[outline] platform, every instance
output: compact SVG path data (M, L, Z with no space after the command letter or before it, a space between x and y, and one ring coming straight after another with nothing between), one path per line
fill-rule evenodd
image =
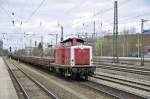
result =
M0 99L18 99L18 97L15 89L13 85L12 81L10 77L6 66L3 59L2 58L1 56L0 58Z

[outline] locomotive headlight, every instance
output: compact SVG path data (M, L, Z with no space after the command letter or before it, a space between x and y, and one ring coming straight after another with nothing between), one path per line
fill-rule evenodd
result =
M71 60L71 65L74 66L74 59Z
M83 46L79 49L83 50L84 49Z

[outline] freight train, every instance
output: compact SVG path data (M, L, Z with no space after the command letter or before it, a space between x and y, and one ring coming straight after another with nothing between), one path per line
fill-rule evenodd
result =
M92 46L88 46L84 45L84 40L80 39L76 37L71 37L67 39L60 42L60 43L56 48L54 52L54 59L52 58L47 58L31 56L22 56L12 55L12 58L19 60L26 63L32 64L38 66L42 66L42 67L47 69L53 72L59 73L60 74L66 77L73 78L81 78L88 79L88 76L93 75L96 68L93 64Z

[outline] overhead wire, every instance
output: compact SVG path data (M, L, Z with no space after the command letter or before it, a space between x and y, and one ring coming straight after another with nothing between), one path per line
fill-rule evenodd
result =
M83 19L85 20L90 19L94 17L108 12L112 10L113 10L114 7L110 7L110 8L104 10L96 13L97 14L94 14L90 17ZM80 21L78 22L68 26L65 26L64 29L68 29L73 27L73 26L78 24L82 22ZM127 0L123 1L122 3L120 3L119 7L122 6L130 1L133 1L131 0ZM56 33L56 31L53 32Z
M39 10L46 0L42 0L35 10L31 13L25 22L31 21L30 20L37 12Z
M29 20L31 20L29 19L33 17L33 16L43 4L45 1L46 0L42 0L42 1L37 8L33 11L28 19ZM105 11L99 12L93 15L94 16L96 16L107 12L108 11L112 10L112 8L108 8L110 9L106 9ZM8 14L8 17L9 15L5 9L4 8L5 13ZM132 0L126 0L126 3L130 1ZM123 3L122 4L123 6ZM1 7L1 6L0 5L0 7ZM138 17L138 16L137 15L137 17Z
M91 17L95 17L95 16L103 14L114 9L114 7L109 7L111 8L108 8L104 10L98 12ZM129 1L133 1L131 0L126 0L122 2L121 2L118 7L119 7L129 2Z
M42 1L37 8L33 11L29 17L25 22L28 22L32 17L38 10L43 4L45 1L46 0L42 0ZM112 10L112 6L111 8L107 9L102 12L99 12L93 15L92 17L96 16L100 14L105 13L108 11ZM81 2L81 3L70 10L66 11L69 12L75 8L84 4L86 3ZM125 0L124 4L125 3L128 1L132 1L130 0ZM78 24L78 23L77 22L77 24ZM73 25L74 25L74 24L73 23ZM54 32L55 32L55 31L54 30Z
M81 2L77 5L76 5L70 9L66 11L64 12L66 13L68 13L73 12L71 11L77 8L79 8L87 3L89 0L84 1L84 0Z
M131 17L120 20L120 21L124 20L127 21L131 19L135 19L146 15L150 15L150 12L146 12L143 14L141 14Z
M90 17L83 19L85 20L90 19L94 17L108 12L109 11L113 10L114 7L110 7L110 8L104 10L96 13L97 14L94 14ZM121 3L120 3L119 7L123 6L123 5L128 3L129 2L133 0L126 0L124 1ZM68 28L72 28L72 26L76 25L82 22L80 21L78 22L68 26L65 27Z
M134 20L137 20L137 18L143 17L142 16L150 15L150 12L147 12L143 14L136 15L131 17L128 17L120 20L118 20L122 22L119 22L119 24L121 24L125 22L127 23L127 21L135 19ZM113 23L110 23L106 25L103 25L103 26L109 26L112 25ZM141 24L139 20L137 24L139 27ZM137 21L134 21L134 22L137 22ZM140 20L140 19L139 19Z
M149 15L150 15L150 12L146 12L146 13L138 15L131 17L130 17L126 19L127 18L119 20L120 21L126 21L131 19L135 19L142 16ZM121 5L125 5L124 4L129 2L130 1L132 0L126 0L125 2L118 6L120 7ZM103 14L104 12L100 13L98 13L92 16L95 16L99 14ZM108 9L107 9L105 13L106 13L106 12L111 10L111 8L110 8ZM102 25L105 26L110 26L108 25ZM109 23L112 25L114 23ZM75 25L74 23L73 25Z
M139 14L134 16L136 16L128 17L127 18L125 17L125 18L121 19L119 21L121 21L122 24L123 22L127 22L127 21L135 19L134 20L137 20L137 18L143 17L142 16L150 15L150 12L145 12L144 14ZM110 23L110 24L113 24L113 23ZM119 22L120 23L120 22Z
M82 2L77 5L76 5L70 9L64 12L68 14L69 13L73 11L71 10L73 10L86 4L89 0L84 1L84 0L82 1L84 2ZM58 32L56 31L52 31L54 32L50 32L56 34Z
M9 18L11 21L12 19L12 18L8 11L3 7L2 3L1 2L0 7L3 11Z

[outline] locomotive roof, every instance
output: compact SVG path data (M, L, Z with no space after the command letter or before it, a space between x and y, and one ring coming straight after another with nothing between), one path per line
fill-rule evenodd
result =
M70 41L74 38L69 38L68 39L61 41L61 43L65 43ZM79 38L75 38L78 42L80 42L84 43L84 40Z

